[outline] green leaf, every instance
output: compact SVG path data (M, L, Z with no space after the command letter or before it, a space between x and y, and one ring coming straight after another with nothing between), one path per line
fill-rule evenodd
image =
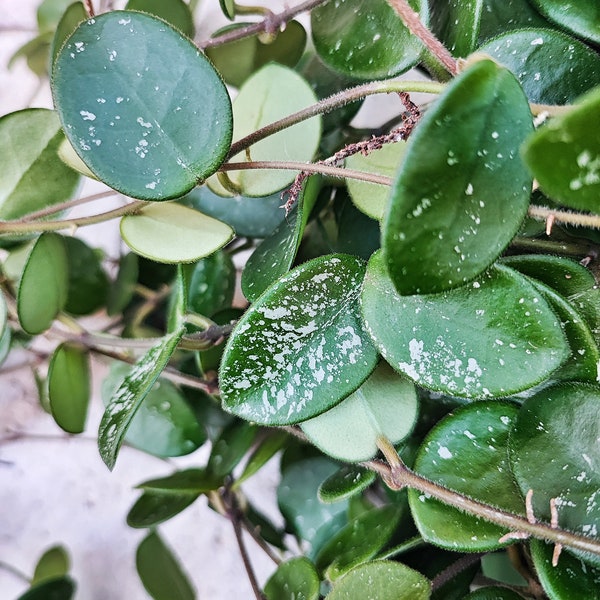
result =
M166 457L187 455L194 451L206 441L207 436L194 411L180 391L168 380L159 378L153 385L132 418L125 435L125 441L135 447L155 456ZM114 363L108 377L104 380L101 391L104 402L108 404L111 398L116 392L124 378L131 375L131 366L121 363Z
M326 596L326 600L363 600L367 598L377 598L377 600L429 600L431 591L431 584L424 576L400 563L384 560L378 560L357 566L336 582L332 591Z
M53 546L44 552L36 565L31 584L36 585L43 581L53 579L67 575L70 568L70 561L67 551L61 546Z
M53 417L58 425L64 430L70 433L80 433L84 431L91 391L90 386L90 369L88 352L80 346L68 343L63 343L55 350L50 360L48 374L48 386L49 402Z
M66 9L57 25L50 50L51 60L51 66L53 66L60 50L68 38L74 31L81 22L85 21L88 17L84 6L82 2L72 2Z
M518 156L519 145L533 128L528 104L518 83L508 71L487 60L476 63L457 77L421 121L411 137L406 155L391 191L391 199L383 225L382 242L387 267L395 286L401 294L432 293L456 287L477 277L498 257L517 232L527 211L532 182Z
M57 314L64 308L67 299L68 285L68 259L63 238L55 233L44 233L37 239L28 256L18 289L17 308L20 324L27 333L34 335L41 333L49 328Z
M515 592L507 588L498 586L489 586L487 587L481 588L465 596L463 600L523 600L523 597Z
M99 427L98 442L101 457L111 471L114 466L126 433L136 412L153 387L163 369L165 368L184 332L182 328L177 331L166 336L156 345L149 350L135 365L111 398L106 408Z
M528 585L527 580L518 571L512 561L508 550L503 550L496 552L487 554L481 557L481 573L485 577L507 585L524 587Z
M43 0L39 5L36 12L38 27L41 32L48 31L54 31L58 25L65 12L74 0Z
M207 471L216 477L224 477L230 474L235 467L242 459L248 451L252 444L258 429L254 426L242 421L234 421L230 426L226 427L220 436L214 443L207 465Z
M462 407L438 423L426 437L417 455L414 470L421 475L454 491L466 494L473 499L519 515L524 512L524 502L518 489L513 480L508 461L508 434L517 417L519 407L504 401L484 401ZM416 490L409 490L408 494L412 515L423 538L429 542L454 551L486 552L502 546L499 540L507 531L499 526L452 508Z
M235 479L234 487L239 487L239 485L256 473L278 452L279 452L288 440L288 433L275 430L265 437L257 448L252 452L247 461L243 471L239 477Z
M223 82L206 57L187 39L165 22L140 12L111 11L89 20L78 27L61 50L55 62L52 81L53 96L67 136L78 154L96 176L111 187L129 196L149 200L162 200L183 195L217 169L227 153L231 139L232 121L230 100Z
M600 8L597 3L592 0L585 0L574 3L566 3L560 0L531 0L532 4L545 16L561 28L567 29L579 37L586 39L600 45Z
M196 594L188 578L175 557L156 532L152 532L139 544L136 555L136 565L138 573L146 590L154 600L195 600Z
M376 474L372 471L356 465L341 466L341 468L320 484L318 491L318 496L321 501L327 503L333 503L354 496L369 487L376 480Z
M109 316L117 315L123 311L129 303L133 297L138 277L138 256L132 252L121 256L119 260L119 268L116 279L109 288L109 293L107 301L107 312Z
M319 600L320 581L314 566L306 557L295 557L280 564L275 572L269 579L265 585L264 592L267 600Z
M76 588L75 582L69 577L61 577L57 579L44 581L37 585L31 588L18 598L18 600L70 600L73 598Z
M152 527L164 522L178 514L193 503L198 498L200 494L193 493L171 494L149 492L142 495L135 503L127 515L127 524L133 528L145 528Z
M359 153L351 156L346 160L346 168L393 177L397 171L406 151L406 144L403 140L392 144L387 144L365 156ZM390 193L389 187L353 179L348 179L347 184L348 190L354 204L363 212L374 219L381 220L384 216Z
M524 496L530 489L534 490L532 501L534 512L537 519L550 522L550 499L555 498L559 519L558 527L593 537L598 537L598 525L600 518L600 507L596 500L600 486L600 448L598 441L600 426L598 407L600 400L600 388L586 384L564 383L545 389L525 401L519 414L510 438L510 456L512 473ZM600 566L599 558L573 550L573 553Z
M376 366L378 356L362 326L358 306L358 298L365 268L363 261L347 255L330 255L313 260L298 267L270 287L239 321L226 346L219 376L223 407L237 416L262 424L275 425L296 423L312 417L332 407L360 386Z
M136 214L123 217L119 226L124 242L136 253L157 262L170 263L185 263L194 262L215 252L229 242L235 234L229 226L197 211L181 205L171 204L153 204L145 206Z
M567 551L563 551L556 566L552 565L553 546L536 539L530 541L531 556L539 579L545 591L552 600L573 600L577 598L583 598L597 599L600 587L600 570L582 562Z
M254 73L243 85L233 103L233 113L234 123L233 138L236 142L262 127L316 103L317 99L309 84L299 75L290 69L272 62ZM250 155L252 161L295 161L306 162L311 161L317 150L321 133L321 117L317 116L287 128L252 145ZM279 170L252 169L228 172L229 178L244 196L264 197L282 189L294 180L297 171ZM209 182L213 190L222 195L231 195L212 179ZM232 162L248 161L248 155L244 152L232 157Z
M0 163L0 219L5 220L16 219L28 213L68 200L74 192L80 177L62 162L56 152L64 138L56 112L44 109L28 109L6 115L0 119L0 149L3 159Z
M311 11L311 31L317 53L326 64L336 70L353 77L363 79L382 79L405 72L417 63L421 55L422 46L419 40L410 33L392 7L384 0L371 0L367 11L360 0L344 0L343 2L331 1ZM410 6L419 13L421 21L427 26L428 18L428 6L425 0L409 0Z
M548 196L564 205L575 209L597 211L600 188L600 139L595 133L600 125L600 88L589 93L570 111L565 115L552 119L548 124L534 132L526 141L522 150L524 159L542 189Z
M11 69L18 60L23 57L27 60L27 65L31 71L41 79L47 76L49 59L49 54L51 46L51 42L53 37L52 32L46 31L35 37L26 43L15 52L10 58L8 62L8 68Z
M6 301L4 297L3 293L0 292L0 335L3 336L8 329L7 324L8 315Z
M481 14L479 34L479 41L483 42L509 30L527 27L531 28L548 27L549 23L533 8L528 0L484 0L484 6Z
M580 95L600 83L600 56L580 41L559 31L543 28L510 31L488 41L477 50L489 55L514 73L530 101L548 104L568 104Z
M326 453L342 461L356 462L372 459L378 451L377 441L383 437L395 445L409 435L416 421L418 405L416 392L413 384L393 371L390 366L382 362L371 375L356 391L329 410L307 421L302 422L300 426L310 441Z
M206 469L194 468L177 471L166 477L156 479L148 480L136 486L138 488L144 490L144 493L157 495L161 494L171 496L182 496L188 494L196 496L217 489L222 483L222 479L216 477Z
M144 12L159 18L167 22L188 37L193 39L195 31L193 20L193 16L188 5L182 0L129 0L125 8L127 10Z
M220 5L224 15L229 19L232 20L235 18L235 0L219 0Z
M532 387L549 376L569 355L568 343L553 311L526 277L504 266L495 266L473 283L442 294L419 296L399 296L387 274L380 254L375 254L368 264L361 301L367 329L386 361L421 386L453 396L475 398L511 395Z
M218 371L224 349L224 343L210 348L207 350L199 351L196 355L197 366L202 374L206 375L211 371ZM228 325L234 323L243 315L244 311L238 308L229 308L212 315L211 319L218 325ZM210 377L214 376L214 372L211 376ZM232 416L228 415L229 419Z
M475 50L479 34L480 23L482 16L484 0L451 0L447 2L434 1L431 11L431 29L451 52L455 57L466 57Z
M326 572L327 579L333 582L355 566L370 559L386 545L394 532L400 520L400 512L397 506L389 505L379 508L374 508L353 519L327 542L319 551L316 557L315 563L318 570Z

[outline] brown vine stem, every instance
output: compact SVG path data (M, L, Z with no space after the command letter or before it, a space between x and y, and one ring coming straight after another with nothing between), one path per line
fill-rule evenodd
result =
M554 223L560 223L596 229L600 229L600 215L592 214L586 214L560 210L534 205L530 205L528 211L528 215L533 218L538 220L545 221L552 219Z
M90 18L95 16L95 11L92 2L92 0L84 0L84 3L85 9L87 13Z
M406 0L387 0L388 2L400 17L411 33L420 39L423 43L451 75L456 75L458 71L457 61L448 50L440 41L421 21L418 14L410 6Z
M378 446L389 464L383 477L387 484L394 489L412 488L455 508L467 513L494 523L515 532L523 532L530 536L600 556L600 541L578 535L574 533L553 527L549 524L539 522L531 523L526 518L477 501L425 478L412 471L403 463L390 441L379 437ZM380 471L381 463L377 463L377 471Z
M57 204L48 207L34 212L28 213L20 218L10 222L19 223L29 222L46 217L47 216L70 209L80 205L115 195L119 193L114 190L109 190L102 192Z

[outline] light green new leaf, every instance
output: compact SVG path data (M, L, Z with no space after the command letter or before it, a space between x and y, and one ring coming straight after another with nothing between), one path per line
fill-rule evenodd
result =
M36 565L33 577L31 582L33 586L40 583L40 582L64 576L68 574L70 567L70 560L67 551L61 546L53 546L44 552Z
M579 0L576 2L565 2L562 0L531 0L532 4L545 16L559 27L570 31L579 37L586 39L600 45L600 5L594 0Z
M106 408L99 427L98 442L101 457L111 471L114 467L118 454L128 428L135 414L142 402L150 392L154 384L167 364L184 332L184 327L164 337L162 341L150 349L134 366L131 371L113 395Z
M185 263L194 262L213 253L229 242L234 234L233 230L226 224L185 206L173 203L153 204L144 207L136 214L123 217L120 224L120 229L123 239L134 252L157 262L170 263Z
M181 33L163 21L140 12L111 11L82 23L63 46L55 62L52 80L53 97L67 136L78 154L96 176L111 187L129 196L149 200L162 200L183 195L214 172L222 162L229 148L232 130L231 104L225 85L206 57Z
M308 419L329 409L360 386L376 366L378 355L363 329L359 313L358 298L365 268L363 261L347 255L330 255L315 259L298 267L271 286L250 308L238 323L229 340L224 353L219 377L223 406L227 411L254 422L271 425L290 424Z
M320 583L318 575L313 564L306 557L295 557L280 564L275 572L269 579L265 585L264 592L267 600L318 600L319 596Z
M532 181L519 157L519 146L533 127L528 103L514 76L507 70L486 59L474 64L455 79L421 121L410 138L407 151L392 189L382 233L382 245L390 277L400 294L435 293L456 287L474 278L490 266L516 234L527 211Z

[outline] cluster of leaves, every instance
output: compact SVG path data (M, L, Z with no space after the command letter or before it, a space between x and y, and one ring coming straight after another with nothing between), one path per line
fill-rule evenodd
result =
M42 402L65 432L84 431L90 394L90 355L117 359L102 389L106 408L98 434L100 455L112 470L124 442L161 457L188 454L210 440L208 463L139 484L141 495L128 515L129 526L151 530L138 549L138 572L153 598L194 598L194 591L155 528L203 496L232 523L244 554L240 529L246 529L279 565L261 592L249 570L255 593L270 599L438 599L593 598L600 583L599 504L600 303L594 274L600 194L600 18L593 2L570 3L568 11L558 0L372 1L367 12L359 0L311 2L311 47L291 8L283 16L221 0L222 11L233 22L197 48L191 7L182 2L129 2L127 8L89 17L83 4L45 0L39 9L40 36L19 51L39 73L49 70L56 111L29 108L0 118L0 144L6 159L0 167L0 231L4 239L1 357L42 333L62 340L49 358L48 376L40 385ZM375 130L358 130L350 125L364 95L401 90L440 92L420 116L399 104L397 117ZM82 241L56 232L117 217L128 248L111 279L102 256ZM241 485L278 454L282 476L277 495L286 530L277 529L243 494ZM119 209L83 219L63 218L82 174L134 200ZM410 21L412 8L458 60L444 58L460 72L452 78L440 65L438 52ZM236 278L232 256L248 248L254 250L242 269L241 286L249 307L232 307ZM102 311L118 320L102 331L87 331L72 318ZM415 66L428 70L435 84L390 80ZM70 598L74 586L61 570L55 597ZM298 165L316 159L315 174L295 179ZM304 555L290 558L287 535L296 536ZM256 25L237 21L250 9L265 17ZM469 592L473 580L501 582ZM289 214L279 209L284 192L291 195ZM342 148L351 180L338 168ZM391 130L398 132L393 143L376 142ZM22 598L42 598L35 586Z

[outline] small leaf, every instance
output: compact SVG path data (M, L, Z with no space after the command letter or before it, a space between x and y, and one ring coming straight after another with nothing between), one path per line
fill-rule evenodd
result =
M224 15L229 19L232 20L235 18L235 0L219 0L220 5Z
M145 528L152 527L164 522L178 514L193 503L198 498L200 494L195 493L171 494L147 492L143 494L135 503L127 515L127 524L133 528Z
M530 0L484 0L484 6L481 14L479 36L480 43L505 32L511 29L548 27L550 25L531 5Z
M320 581L314 566L306 557L295 557L280 564L275 572L269 579L265 585L264 592L267 600L319 600Z
M132 253L128 253L121 256L119 260L119 268L116 279L109 288L109 293L107 301L107 312L109 316L113 316L122 312L129 303L133 297L138 277L138 259L136 254Z
M68 343L63 343L55 350L50 360L48 374L48 386L49 402L53 417L58 425L64 430L70 433L80 433L84 431L90 397L90 370L88 353L84 348Z
M16 600L71 600L74 596L76 588L75 582L69 577L59 577L61 578L44 581L31 588Z
M372 471L356 465L350 465L342 467L332 475L322 482L318 490L318 496L321 501L327 503L333 503L354 496L370 486L376 480L376 474Z
M376 366L378 355L363 329L358 310L358 297L364 274L364 262L347 255L330 255L313 260L298 267L270 287L239 321L226 346L219 376L223 407L237 416L262 424L274 425L295 423L312 417L330 408L352 392L364 381Z
M62 47L54 66L52 84L54 100L67 136L75 150L95 175L111 187L129 196L149 200L162 200L183 195L218 168L227 153L231 139L232 121L230 100L223 82L206 57L187 39L163 21L140 12L109 11L81 24Z
M431 26L432 30L452 53L455 57L466 57L475 50L483 11L484 0L451 0L447 2L434 2L431 11Z
M239 487L239 485L256 473L283 447L288 440L288 435L282 431L274 431L265 438L249 457L242 473L235 481L234 487Z
M418 405L414 385L393 371L386 363L380 363L373 373L356 391L329 410L307 421L303 422L299 425L310 441L326 453L342 461L356 462L372 459L378 451L378 441L381 436L396 444L409 435L416 421Z
M146 590L154 600L195 600L196 594L188 578L175 557L156 532L152 532L139 544L136 555L136 567L143 584Z
M600 125L600 89L595 89L583 98L565 115L554 118L546 125L535 131L525 142L522 149L524 159L543 190L548 196L566 206L580 210L596 211L600 189L600 138L594 133Z
M113 395L106 408L99 427L98 442L101 457L111 471L113 468L125 435L137 410L152 388L162 371L166 366L184 332L182 328L177 331L164 337L162 341L152 348L136 363L131 371Z
M128 0L125 10L141 11L162 19L180 31L189 38L193 38L195 30L193 20L193 16L188 5L182 0L170 0L166 2L163 0Z
M27 333L34 335L41 333L49 328L55 318L65 305L68 291L68 259L63 237L55 233L44 233L37 239L28 256L18 289L17 308L20 324Z
M559 27L569 30L579 37L586 39L600 45L600 11L598 5L593 1L586 0L581 2L565 4L562 0L531 0L532 4L545 16Z
M464 597L463 600L523 600L524 597L507 588L498 586L489 586L487 587L480 588Z
M207 471L216 477L223 477L230 474L235 467L241 460L249 449L253 442L257 432L257 428L245 422L235 421L223 431L221 435L214 443L207 465Z
M70 568L70 561L67 551L61 546L54 546L45 551L37 562L31 584L36 585L43 581L53 579L67 575Z
M193 468L177 471L170 475L162 478L149 480L135 486L144 491L144 493L157 495L161 494L171 496L183 496L187 494L198 496L199 495L217 489L222 483L222 479L214 477L207 469Z
M487 59L476 63L457 77L421 121L410 139L406 155L393 186L382 233L382 246L390 276L397 290L403 295L435 293L456 287L476 277L492 264L516 234L527 211L532 182L518 156L519 146L532 127L530 110L522 91L512 74Z
M229 226L190 208L177 204L152 204L144 207L136 214L123 217L119 226L124 242L136 253L157 262L168 263L185 263L194 262L213 253L229 242L234 234Z

